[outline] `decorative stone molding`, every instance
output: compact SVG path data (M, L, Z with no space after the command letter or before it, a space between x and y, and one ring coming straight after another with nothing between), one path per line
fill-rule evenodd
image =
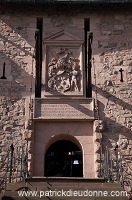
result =
M28 148L28 171L30 175L32 175L33 163L32 156L33 158L33 144L34 144L33 140L34 142L33 138L34 128L34 124L32 120L30 120L32 119L28 120L27 132L27 136Z
M102 132L105 130L105 122L102 120L95 120L94 123L94 128L95 132L99 132L97 133Z
M95 161L95 168L96 176L98 177L100 170L100 164L101 160L100 162L101 147L102 137L102 133L105 129L105 126L104 121L100 120L95 120L94 123L94 141L95 141L94 145Z

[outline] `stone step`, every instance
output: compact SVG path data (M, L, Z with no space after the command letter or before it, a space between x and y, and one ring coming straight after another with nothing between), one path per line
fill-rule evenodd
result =
M105 189L110 189L114 188L121 189L121 185L118 183L93 183L95 184L91 183L69 183L71 184L55 182L49 183L45 183L41 182L37 183L31 182L33 183L19 184L16 183L15 185L14 182L11 186L11 184L7 186L6 190L16 190L21 189L36 190L37 187L37 190L44 190L48 188L57 189L62 188L66 188L64 189L68 188L68 189L70 188L75 189L73 188L77 189L76 188L82 189L81 188L83 189L90 188L96 189L94 188L100 188L104 190Z
M94 182L99 183L101 182L102 183L107 181L103 178L89 178L73 177L32 177L30 178L26 178L25 182L91 182L89 183Z
M112 187L119 186L120 188L120 184L116 183L106 183L106 180L102 178L87 179L85 178L70 178L64 177L66 178L62 177L52 177L48 178L44 177L34 177L32 178L28 178L24 181L28 184L34 186L38 186L42 185L43 182L43 185L59 186L59 185L63 186L67 185L69 186L73 186L73 185L78 187L79 186L86 186L84 185L90 186L92 185L96 187L97 186L104 186L106 184L108 188L109 186ZM37 184L36 183L37 181Z
M39 199L52 200L80 200L84 199L91 200L128 200L128 198L123 196L118 196L120 191L121 192L123 191L123 189L120 184L121 183L107 183L102 179L96 181L96 179L92 179L76 178L77 179L71 178L35 178L36 179L32 178L26 180L26 182L21 182L9 184L5 193L6 196L10 196L11 197L15 200L19 200L23 199L30 200L30 199L35 200ZM44 195L47 190L47 194L50 191L70 191L71 196L59 196L53 197L52 195L45 197L44 196ZM80 191L85 192L85 194L89 194L89 191L92 196L87 196L89 195L78 197L80 196L74 196L73 193L75 190L77 194L77 192ZM111 196L111 191L115 191L115 193L118 192L117 196ZM19 196L19 194L27 194L26 197L22 196ZM33 193L33 195L39 195L35 197L35 196L31 197ZM28 191L28 194L23 192ZM42 194L42 196L40 199L40 194Z
M46 186L53 186L51 187L56 186L62 186L60 187L65 186L63 187L67 186L69 187L74 185L74 187L89 186L96 187L100 186L98 187L120 187L120 183L97 183L77 182L76 183L74 182L66 183L68 182L49 182L45 183L39 182L35 183L37 182L31 182L27 183L27 186L43 186L41 185Z
M17 186L16 185L20 187L24 187L26 184L23 180L22 182L18 182L8 183L7 187L13 186Z
M75 186L67 187L69 186L61 187L57 186L51 187L47 187L39 186L38 188L37 186L37 191L45 191L46 189L50 189L54 190L57 189L58 190L64 188L62 189L69 190L69 188L73 190L77 190L75 189L82 190L87 190L85 189L91 190L95 190L100 191L100 190L104 191L107 190L112 191L116 189L117 190L121 191L122 189L122 187L93 187L91 186L87 187L89 186L79 187L73 187Z
M35 186L29 186L31 185L27 186L25 186L19 187L17 184L12 186L11 185L6 188L6 191L11 191L24 190L30 190L35 191L37 187ZM46 186L45 188L47 188Z
M67 191L71 190L72 191L87 191L85 190L92 191L103 191L101 192L108 191L110 193L112 191L116 191L114 192L119 191L119 192L124 190L122 189L124 188L119 187L121 188L100 188L84 187L86 188L82 187L74 188L74 186L70 188L68 187L47 187L27 188L29 187L24 188L20 188L16 189L16 188L13 190L6 190L6 195L13 194L13 193L15 194L19 192L17 191L39 191L37 192L42 191L58 191L62 190Z
M108 188L110 187L106 188L101 188L97 187L99 188L91 187L86 187L88 186L84 187L73 187L75 186L68 188L70 187L46 187L40 186L42 187L35 187L31 188L31 187L29 188L27 187L23 188L25 187L21 188L18 188L8 189L7 188L6 193L12 191L41 191L56 190L60 190L62 189L68 191L69 189L74 190L89 190L96 191L94 190L99 191L121 191L124 189L120 187L121 188Z

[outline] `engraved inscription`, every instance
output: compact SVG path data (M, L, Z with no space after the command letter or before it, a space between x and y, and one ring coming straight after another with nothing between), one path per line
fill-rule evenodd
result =
M39 117L45 119L89 119L93 118L93 112L91 108L91 104L92 102L81 101L79 102L74 102L72 101L67 103L66 101L58 102L53 102L49 100L47 104L47 101L40 101L36 102L36 116L34 117L38 118Z
M57 51L57 56L52 58L48 65L48 91L53 92L51 91L65 92L63 93L70 91L80 91L81 89L81 75L80 64L79 66L80 61L78 58L73 56L73 52L68 49L62 48L61 47L58 53Z

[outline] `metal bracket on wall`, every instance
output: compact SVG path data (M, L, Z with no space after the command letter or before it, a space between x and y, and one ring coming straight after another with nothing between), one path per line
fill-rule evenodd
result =
M123 82L123 71L124 71L121 67L119 71L121 73L121 77L120 82Z
M3 64L3 74L1 78L0 79L7 79L5 75L5 61Z

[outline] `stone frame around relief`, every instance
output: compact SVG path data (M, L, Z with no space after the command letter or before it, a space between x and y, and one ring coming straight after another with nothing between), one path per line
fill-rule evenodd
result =
M83 82L84 82L83 60L82 51L83 53L83 45L82 47L83 42L82 40L78 40L75 38L77 40L45 40L44 43L43 48L44 56L43 54L42 75L42 97L47 96L78 96L83 96L84 86ZM72 39L74 39L73 36Z

